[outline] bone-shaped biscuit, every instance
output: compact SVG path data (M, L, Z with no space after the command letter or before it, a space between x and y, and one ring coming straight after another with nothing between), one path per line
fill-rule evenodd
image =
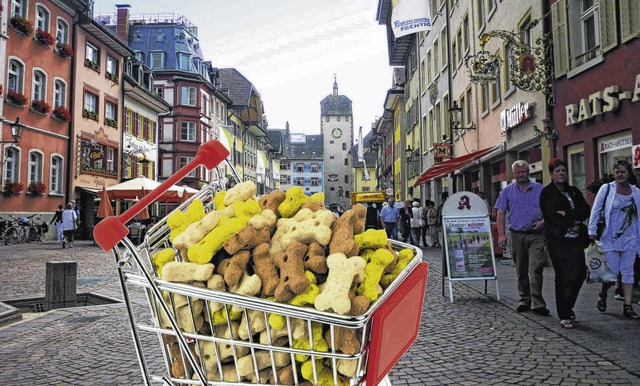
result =
M351 307L351 302L349 298L349 291L355 275L364 270L366 263L364 259L359 256L355 256L348 258L342 253L331 254L327 259L327 263L329 270L329 275L320 295L316 298L314 304L316 309L323 311L330 309L339 314L344 315L350 311Z

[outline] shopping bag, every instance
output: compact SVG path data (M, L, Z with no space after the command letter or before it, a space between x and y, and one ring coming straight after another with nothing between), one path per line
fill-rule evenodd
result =
M602 251L602 246L600 242L596 240L585 249L585 262L587 269L587 275L586 282L589 283L614 282L617 280L616 276L611 270L606 262L604 254Z

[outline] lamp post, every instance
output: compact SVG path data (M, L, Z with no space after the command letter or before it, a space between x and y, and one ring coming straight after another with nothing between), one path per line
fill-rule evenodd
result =
M453 105L449 107L449 114L450 120L451 130L456 130L460 131L465 130L476 130L475 125L472 121L471 126L467 127L462 126L463 114L463 108L458 106L457 101L453 101Z

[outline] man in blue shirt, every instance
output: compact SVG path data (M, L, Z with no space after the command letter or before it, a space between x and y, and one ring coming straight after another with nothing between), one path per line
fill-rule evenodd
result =
M542 316L550 315L542 294L545 239L543 233L544 222L539 203L539 197L544 185L529 180L529 164L525 161L519 160L514 162L512 166L515 182L510 184L501 192L495 205L497 212L496 222L498 233L498 242L500 246L506 245L505 226L505 213L508 218L511 255L516 265L519 299L518 312L525 312L531 310Z
M385 207L383 207L380 213L380 221L387 234L388 238L393 239L397 239L397 229L396 225L399 215L399 210L394 206L395 202L394 198L389 198L388 203Z

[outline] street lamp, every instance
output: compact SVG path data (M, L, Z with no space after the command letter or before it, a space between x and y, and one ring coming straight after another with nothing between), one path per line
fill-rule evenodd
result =
M415 151L416 153L418 149L413 149L410 144L409 146L408 144L406 151L406 160L408 164L415 164L420 162L420 160L419 155L414 154Z
M461 126L462 122L462 107L458 107L457 101L453 101L453 105L449 107L449 114L451 126L451 130L475 130L475 125L472 121L471 126L467 127Z
M558 138L559 134L558 130L553 127L553 120L547 119L543 119L542 122L545 129L541 130L535 125L533 126L534 132L536 136L544 136L548 140L554 140Z
M146 154L147 149L143 146L138 145L129 140L127 147L123 151L123 162L124 166L123 171L123 178L128 178L128 173L127 168L133 165L135 161L142 164L147 164L151 163Z
M25 125L21 124L19 120L21 120L17 116L15 122L11 123L10 126L12 140L1 140L0 143L1 144L7 143L18 144L21 138L23 132L26 127Z

